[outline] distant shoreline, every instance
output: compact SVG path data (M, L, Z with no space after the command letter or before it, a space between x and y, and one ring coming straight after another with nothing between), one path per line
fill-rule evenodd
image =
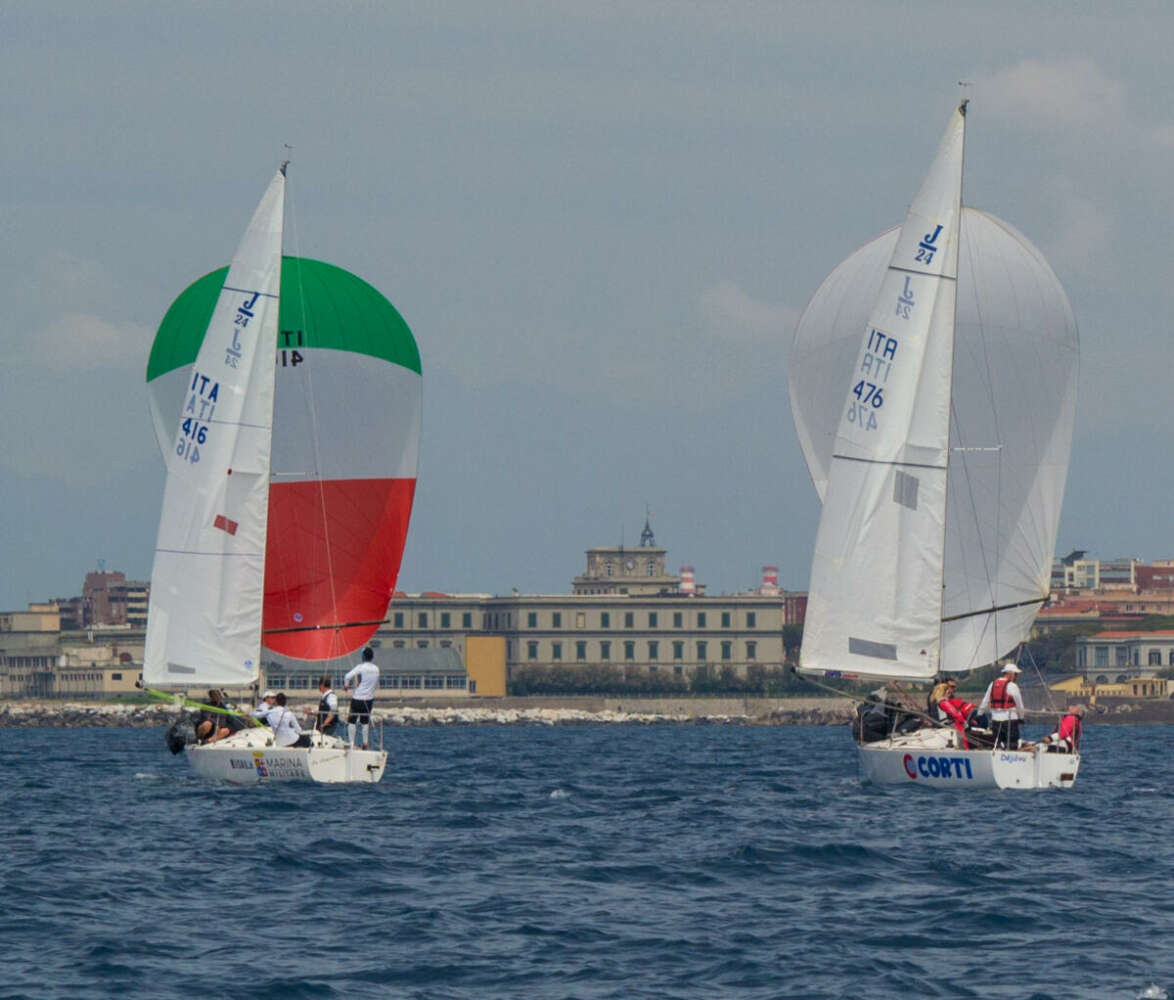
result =
M845 725L852 719L854 702L847 698L744 698L730 697L666 698L636 698L604 696L535 697L389 700L376 700L376 717L386 725L411 726L427 725L624 724L711 725ZM0 728L60 727L65 728L119 727L163 727L175 719L176 708L162 704L132 704L87 700L50 700L14 699L0 701ZM1085 721L1092 724L1174 724L1174 701L1119 701L1093 706ZM1034 713L1030 721L1048 725L1058 714L1058 710ZM291 707L301 715L302 706L316 704L316 700L291 698Z

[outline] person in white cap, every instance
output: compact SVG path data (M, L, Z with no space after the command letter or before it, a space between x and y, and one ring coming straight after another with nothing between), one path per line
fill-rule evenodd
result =
M250 714L251 717L258 719L268 725L267 715L275 706L276 693L271 690L266 690L263 694L261 699Z
M1026 716L1026 710L1016 679L1021 671L1014 663L1008 661L1003 664L1002 674L989 685L979 706L979 713L986 711L989 706L995 747L1008 747L1013 750L1019 748L1019 724Z

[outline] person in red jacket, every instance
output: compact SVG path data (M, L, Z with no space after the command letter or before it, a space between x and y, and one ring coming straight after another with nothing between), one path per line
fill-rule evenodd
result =
M957 682L952 678L946 681L945 697L940 700L939 707L944 717L951 722L959 733L963 749L969 749L969 744L965 737L966 727L970 715L974 710L975 706L956 695Z
M1049 752L1076 753L1079 749L1082 727L1082 719L1086 710L1084 705L1074 704L1069 707L1068 711L1061 719L1055 731L1047 736L1043 737L1040 742L1046 745Z

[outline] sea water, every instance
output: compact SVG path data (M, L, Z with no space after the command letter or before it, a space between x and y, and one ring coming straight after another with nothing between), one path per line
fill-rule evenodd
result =
M861 786L847 728L668 725L397 727L386 732L391 761L381 785L338 787L280 784L241 788L204 782L164 750L162 730L0 730L0 997L502 998L843 998L847 997L1122 998L1164 994L1174 983L1170 731L1161 727L1087 727L1084 765L1074 789L1048 792L954 792Z

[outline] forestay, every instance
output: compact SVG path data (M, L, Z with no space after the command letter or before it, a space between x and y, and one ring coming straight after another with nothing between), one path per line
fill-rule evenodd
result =
M258 670L267 524L274 383L274 346L277 326L285 186L284 172L277 173L261 200L223 282L201 346L182 391L182 403L167 459L167 476L153 568L144 664L144 682L152 686L243 685L255 680Z
M953 115L929 172L909 209L864 331L850 378L837 394L842 402L815 549L800 661L802 670L904 678L931 677L938 669L944 551L950 395L964 136L964 108Z
M1073 430L1078 356L1078 331L1064 290L1039 250L1011 225L976 209L964 208L961 216L946 521L942 669L965 670L996 660L1026 638L1048 587ZM859 331L875 305L899 232L893 229L870 242L838 266L817 290L798 324L789 364L789 392L796 430L815 486L822 498L826 491L841 408L843 379L859 352Z

